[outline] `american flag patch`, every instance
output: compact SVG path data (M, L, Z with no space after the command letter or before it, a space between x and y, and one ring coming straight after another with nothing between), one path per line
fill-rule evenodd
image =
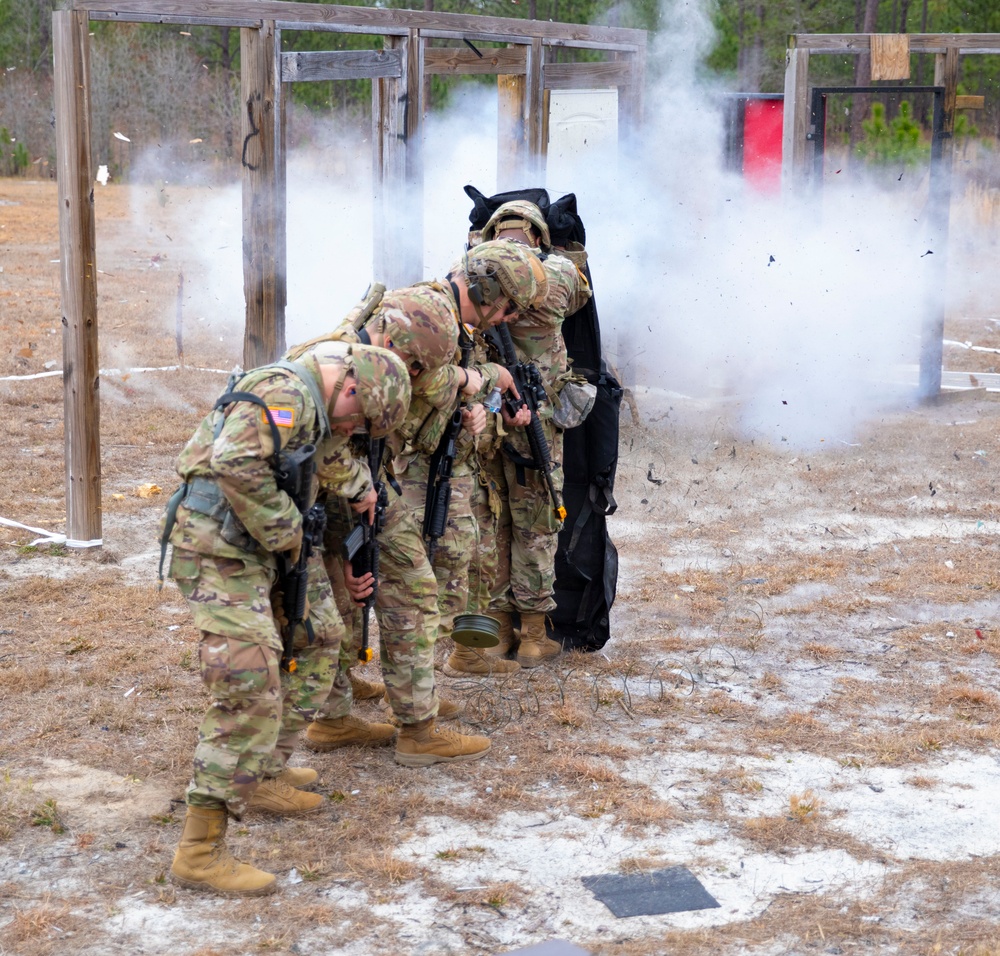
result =
M291 428L294 424L294 408L286 407L279 407L267 406L276 426ZM262 411L262 418L265 424L267 423L267 415Z

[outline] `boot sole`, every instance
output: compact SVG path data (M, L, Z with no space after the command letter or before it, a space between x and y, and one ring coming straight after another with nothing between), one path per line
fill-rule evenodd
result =
M528 669L540 666L556 659L560 655L556 654L549 657L537 658L526 658L519 655L516 659L521 668Z
M278 809L258 804L254 804L251 802L247 808L247 812L254 811L277 816L287 817L296 816L302 816L317 812L323 807L323 803L307 809L296 809L292 808L284 809Z
M193 881L182 878L170 873L168 877L171 883L182 888L198 892L210 893L214 895L232 898L265 896L275 893L277 888L277 879L273 880L260 888L240 891L219 889L206 882Z
M517 669L504 671L496 670L491 668L480 671L465 671L459 670L446 663L443 667L443 673L447 676L455 678L481 677L492 678L506 677L517 672Z
M476 753L459 755L451 757L429 754L403 754L397 751L395 755L395 762L403 766L412 767L427 767L439 763L452 763L469 761L483 758L491 749L491 745L485 749Z
M377 747L386 746L394 741L395 735L382 740L371 740L361 741L357 740L334 743L318 742L313 741L308 738L303 738L302 743L305 748L313 752L327 752L348 747Z

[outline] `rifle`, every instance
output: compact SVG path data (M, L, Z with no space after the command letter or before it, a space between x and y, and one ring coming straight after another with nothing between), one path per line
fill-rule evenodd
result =
M516 388L521 397L520 401L505 395L504 404L509 415L513 417L522 406L527 405L531 412L531 421L525 428L532 459L523 463L538 469L545 480L554 512L561 521L566 518L566 511L552 478L553 467L550 450L538 416L538 407L545 395L540 372L534 364L519 361L507 323L502 322L489 330L487 334L500 356L501 360L513 377Z
M358 515L357 523L343 543L343 557L351 561L353 574L359 578L370 572L373 577L373 591L363 602L362 641L358 656L359 662L366 663L372 659L372 652L369 646L369 612L374 608L378 588L379 566L379 548L378 537L383 528L388 501L387 489L380 476L385 439L368 440L368 463L377 497L373 522L369 525L364 514Z
M451 494L451 482L458 438L462 428L462 411L464 404L459 391L458 403L444 431L437 447L431 457L425 501L423 535L428 547L429 558L432 562L439 538L445 534ZM460 327L461 369L468 369L474 343L464 329Z
M317 448L310 443L293 452L279 455L275 475L278 488L287 493L302 515L303 530L301 547L297 561L293 563L286 552L278 553L278 587L282 594L282 607L285 620L282 629L282 647L281 668L291 674L297 669L293 648L295 632L299 625L305 623L310 644L314 637L311 624L306 618L306 606L308 583L308 563L311 556L321 548L326 521L325 507L318 502L306 508L315 469L314 456Z

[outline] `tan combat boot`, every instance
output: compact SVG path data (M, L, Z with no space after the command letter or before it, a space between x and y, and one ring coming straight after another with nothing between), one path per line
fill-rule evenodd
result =
M301 767L292 767L288 766L275 778L295 788L300 788L308 786L314 783L318 780L318 773L314 769Z
M395 736L396 730L392 725L385 723L370 723L349 714L339 718L316 718L307 729L303 743L309 750L324 752L347 746L382 746L388 744Z
M521 613L521 625L518 634L520 640L516 659L522 668L533 668L557 657L563 652L561 644L549 638L546 633L545 617L543 613L528 614Z
M433 717L417 723L403 725L396 745L395 761L402 765L412 767L424 767L439 763L448 763L480 759L490 750L491 744L488 738L482 736L464 735L438 727Z
M278 778L266 778L259 783L250 800L248 808L283 816L300 815L318 810L324 801L320 794L299 790Z
M260 896L272 893L276 890L276 879L274 875L238 861L231 856L224 842L227 825L227 814L225 808L188 807L181 840L174 857L170 872L171 881L181 887L235 897L242 896Z
M498 621L500 626L499 635L499 645L484 649L485 655L490 658L505 658L510 652L516 648L517 642L510 613L491 609L488 616Z
M470 675L476 676L493 677L508 675L519 670L520 666L517 662L488 656L479 650L456 643L453 652L445 663L443 669L444 674L451 677L464 677Z
M366 700L379 698L385 694L385 683L369 681L362 677L353 675L353 669L348 669L348 676L352 690L352 696L354 700Z

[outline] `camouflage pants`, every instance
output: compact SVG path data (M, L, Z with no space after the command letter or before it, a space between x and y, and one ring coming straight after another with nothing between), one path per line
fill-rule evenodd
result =
M438 638L451 636L455 616L467 612L473 583L470 579L470 565L474 559L478 541L478 525L472 507L477 480L471 473L457 473L451 479L451 495L445 532L437 542L432 561L438 589L438 607L441 618ZM403 494L403 501L412 512L418 527L423 526L430 459L420 456L411 461L406 471L399 479Z
M281 641L273 616L270 598L276 572L255 561L201 555L174 547L170 573L187 600L200 634L200 674L213 700L201 724L194 759L194 773L186 798L191 806L226 807L233 816L240 818L260 780L281 773L293 749L299 732L326 699L334 676L338 650L344 630L320 556L315 556L309 564L308 593L313 634L312 643L304 626L297 632L294 645L297 665L294 674L280 671Z
M378 539L380 548L378 589L375 610L379 628L381 668L393 712L403 724L415 723L436 715L438 705L434 674L434 649L440 621L436 578L427 558L420 525L396 493L390 488L385 524ZM360 644L359 615L354 615L355 629L351 639L352 654L341 661L341 670L321 717L332 718L345 715L351 706L350 687L344 664L353 665Z
M323 719L335 719L348 715L353 702L352 691L348 671L359 663L358 654L361 647L362 627L362 610L351 599L346 587L341 552L342 536L329 534L324 541L326 552L324 559L328 575L333 587L335 601L346 626L347 636L341 643L337 669L329 695L319 714Z
M498 522L502 509L502 502L498 485L485 468L477 463L477 473L474 477L471 508L477 527L475 547L470 563L469 573L470 577L468 602L466 612L472 614L485 614L490 606L491 593L496 581L498 557L497 546L497 534Z
M485 469L498 488L502 505L497 524L497 573L491 591L490 609L505 612L546 613L555 609L554 593L555 559L561 522L554 513L546 483L540 471L519 466L499 452L495 457L485 462ZM552 427L546 429L554 465L553 484L561 493L563 476L561 465L562 449L562 434Z

